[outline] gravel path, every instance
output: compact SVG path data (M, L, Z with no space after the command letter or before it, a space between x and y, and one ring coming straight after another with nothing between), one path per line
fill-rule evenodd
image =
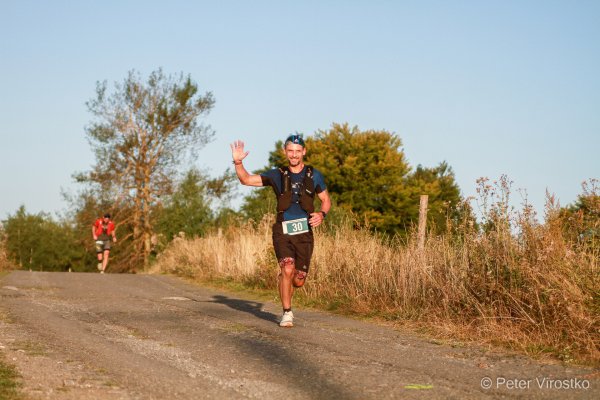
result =
M52 273L16 271L0 279L0 351L8 362L16 366L23 377L23 392L31 399L408 399L468 399L489 398L600 399L600 371L583 368L546 364L519 356L487 351L473 346L442 345L381 326L320 312L296 310L295 328L282 330L276 323L280 310L276 303L261 303L190 284L182 280L166 276L80 273Z

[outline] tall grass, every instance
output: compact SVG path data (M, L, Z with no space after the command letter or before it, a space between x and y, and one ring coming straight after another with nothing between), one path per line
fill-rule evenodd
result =
M444 234L430 234L423 249L418 248L414 232L406 239L380 237L365 228L356 228L352 223L316 229L315 246L309 281L297 295L314 305L367 315L376 315L395 321L416 324L449 337L507 344L532 354L550 352L566 361L575 360L596 364L600 362L600 248L597 238L572 240L564 233L567 222L552 198L548 198L545 224L538 223L531 207L526 204L517 212L509 206L510 184L505 177L491 186L485 179L479 182L479 223L472 218L473 213L463 212L461 220L448 221ZM159 258L153 270L180 274L198 279L225 278L260 287L275 288L276 262L272 253L270 228L273 218L269 216L256 226L249 223L210 234L203 238L175 240Z

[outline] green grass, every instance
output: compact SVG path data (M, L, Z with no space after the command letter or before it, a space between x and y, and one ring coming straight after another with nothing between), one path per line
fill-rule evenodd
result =
M23 399L19 392L20 385L19 380L20 376L14 367L6 363L0 358L0 400L16 400Z
M13 350L20 350L24 351L26 355L33 356L44 356L48 353L45 348L42 344L36 342L30 341L21 341L13 343Z

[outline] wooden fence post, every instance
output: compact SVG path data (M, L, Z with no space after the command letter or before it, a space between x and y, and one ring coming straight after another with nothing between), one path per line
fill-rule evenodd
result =
M424 248L426 229L427 216L428 200L428 195L421 195L420 198L419 219L418 224L418 247L420 250Z

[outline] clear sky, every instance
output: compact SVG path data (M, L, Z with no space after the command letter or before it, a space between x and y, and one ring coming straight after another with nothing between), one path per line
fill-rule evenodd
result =
M0 220L23 204L29 212L60 212L66 208L60 190L76 191L71 174L92 168L94 161L83 129L92 119L84 104L94 96L96 81L121 82L132 68L146 76L161 66L166 73L189 73L203 91L212 91L217 104L203 121L216 131L215 140L200 151L195 164L216 176L231 166L230 141L244 139L250 152L246 165L250 170L264 166L275 142L295 130L310 135L339 121L365 129L384 129L399 135L410 164L432 167L445 160L452 167L464 196L474 195L477 177L497 179L504 173L514 182L514 189L525 189L532 204L542 211L546 189L557 196L563 205L574 202L585 179L600 178L600 1L332 1L86 1L0 0Z

